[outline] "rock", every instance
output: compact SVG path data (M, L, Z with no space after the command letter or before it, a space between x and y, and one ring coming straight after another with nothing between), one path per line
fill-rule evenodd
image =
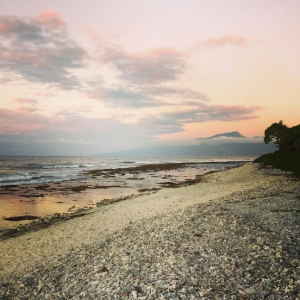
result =
M243 291L248 294L253 294L257 292L255 289L251 288L248 288Z
M261 291L260 292L260 293L263 298L264 299L265 299L272 294L270 293L272 292L265 290Z
M137 299L137 291L133 291L132 290L131 295L133 299Z
M30 286L34 285L34 283L35 281L33 276L29 275L30 276L27 276L23 279L25 279L25 285Z
M30 220L34 220L39 218L38 216L26 215L22 216L18 216L8 217L4 217L4 220L11 221L15 221Z
M104 266L98 271L103 272L107 272L108 274L109 270Z
M18 230L16 229L9 229L5 230L1 232L0 231L0 236L9 236L14 234L18 232Z
M137 293L138 293L142 294L143 292L141 287L137 286L135 287L134 287Z

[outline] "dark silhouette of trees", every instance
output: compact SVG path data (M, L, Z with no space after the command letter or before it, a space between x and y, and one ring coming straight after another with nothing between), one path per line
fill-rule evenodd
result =
M274 123L269 127L265 130L265 134L264 141L266 144L272 141L273 141L273 143L279 146L279 150L288 151L296 151L300 150L300 124L296 126L290 128L283 124L283 120L278 123Z
M265 166L273 166L280 169L294 172L295 175L300 176L300 124L296 126L288 128L281 120L279 123L274 123L269 127L265 130L265 134L264 141L266 143L273 141L273 143L279 146L279 150L272 153L265 154L261 156L254 160L255 163L261 163Z
M279 123L274 123L265 130L265 133L264 142L267 144L272 141L273 141L274 144L279 146L279 150L281 145L281 140L284 134L284 133L288 127L285 125L284 125L282 120L280 120Z
M282 150L287 151L299 151L300 149L300 125L299 125L289 128L285 131L281 140L282 148Z

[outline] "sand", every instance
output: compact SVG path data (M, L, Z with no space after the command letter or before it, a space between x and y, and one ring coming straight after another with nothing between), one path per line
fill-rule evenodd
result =
M145 194L138 197L113 204L97 208L89 215L55 224L48 228L44 229L0 242L0 251L1 255L0 268L0 280L2 276L22 273L38 264L45 263L51 263L61 256L65 255L76 248L86 244L91 244L99 242L112 233L125 227L133 222L171 212L179 209L183 210L192 205L202 203L232 194L232 193L256 189L269 190L275 185L279 184L276 176L266 176L263 171L259 170L259 166L254 164L249 163L241 167L210 174L203 176L203 180L196 184L185 187L164 189L154 193Z

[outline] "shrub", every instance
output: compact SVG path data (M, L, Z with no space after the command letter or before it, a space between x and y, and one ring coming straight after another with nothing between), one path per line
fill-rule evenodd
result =
M265 166L271 166L287 171L291 171L295 173L295 175L300 176L300 155L298 151L292 152L286 152L278 150L272 153L266 154L259 157L252 162L257 163L261 163Z

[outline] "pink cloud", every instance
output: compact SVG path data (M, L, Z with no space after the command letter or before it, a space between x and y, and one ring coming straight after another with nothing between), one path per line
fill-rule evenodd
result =
M230 35L226 35L218 38L213 38L204 40L196 44L195 48L206 47L214 47L233 46L240 47L245 46L249 44L249 40L243 37L239 36Z
M0 22L0 33L7 32L11 29L10 28L9 24L3 23L5 22Z
M30 55L27 53L17 51L12 53L11 53L8 51L3 51L3 49L0 53L0 59L9 61L10 60L16 60L14 61L22 60L26 60L30 59Z
M48 98L57 96L58 93L54 92L42 91L43 92L38 92L33 95L40 98L42 97L43 98Z
M29 114L24 114L24 112L18 110L14 110L4 109L0 108L0 131L9 132L7 133L20 132L26 132L28 131L40 129L42 126L42 122L43 117L36 115L33 116L29 111Z
M171 48L155 48L148 51L135 53L128 53L118 47L110 45L110 46L104 48L101 58L102 61L111 65L120 73L119 78L125 81L127 81L133 84L155 84L172 81L179 79L181 75L183 75L186 69L186 63L184 59L184 55Z
M35 27L44 26L51 27L54 29L61 27L66 27L66 23L63 20L61 15L57 11L49 10L34 17L28 17L30 18L4 15L6 16L0 16L0 33L12 33L14 32L19 33L23 31L28 33L31 28L32 31Z
M44 12L38 15L37 15L36 19L42 23L49 26L56 27L62 27L67 26L65 22L63 20L61 14L56 11L52 10L48 10Z
M33 107L20 107L14 110L8 109L0 108L0 131L11 133L19 132L24 133L31 131L41 132L39 131L47 132L51 132L57 135L58 133L75 134L75 135L80 133L85 134L92 130L96 131L101 130L108 130L109 127L103 128L99 125L109 123L111 128L114 127L110 125L114 123L120 124L119 122L113 119L97 118L91 118L85 117L83 113L92 111L92 106L84 105L79 107L71 107L67 110L61 110L51 116L45 116L40 113Z
M80 83L76 76L71 73L71 69L81 68L85 66L85 61L89 54L70 37L66 24L59 13L55 11L47 11L34 17L27 17L0 15L0 37L1 41L0 50L0 68L11 74L19 74L26 80L57 85L64 89L71 89L75 87L79 87Z
M264 107L256 106L238 106L230 105L232 106L220 105L209 105L202 103L195 109L182 110L180 111L165 113L161 113L160 115L154 116L145 117L139 120L138 124L142 127L144 126L149 128L151 131L155 130L157 134L161 134L179 132L184 130L184 125L191 123L199 123L215 121L228 122L249 120L258 118L258 112Z
M17 102L15 103L24 104L36 106L34 105L38 104L38 100L29 98L17 98L13 101Z
M141 52L136 54L137 57L144 57L148 58L153 57L153 58L167 56L177 56L181 55L176 51L176 49L170 47L167 47L163 48L154 48L147 51Z

